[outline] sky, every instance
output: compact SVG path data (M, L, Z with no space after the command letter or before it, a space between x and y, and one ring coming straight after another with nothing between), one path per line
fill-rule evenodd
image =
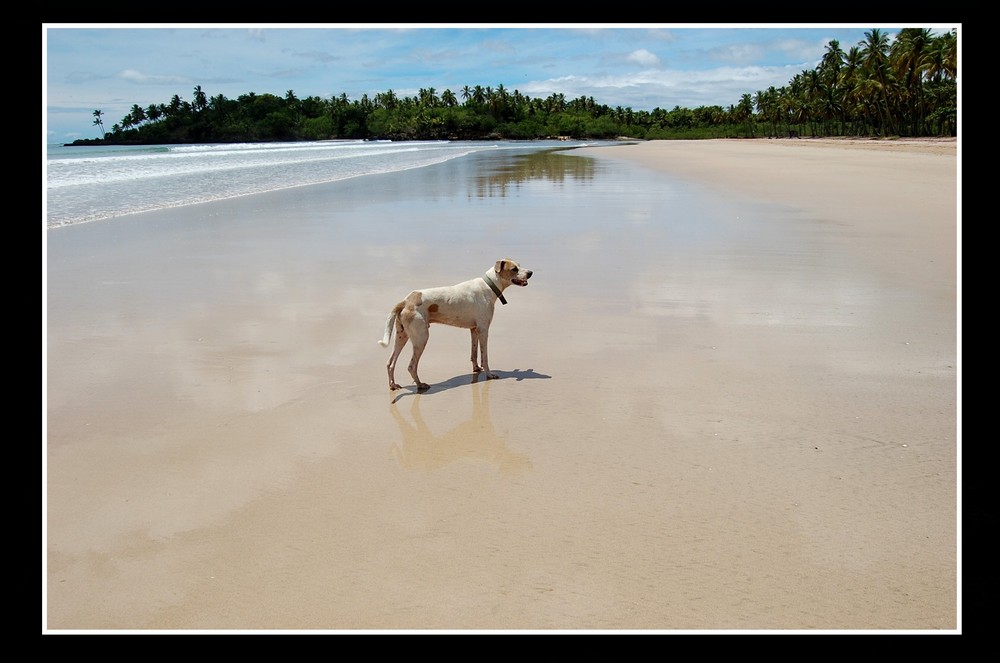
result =
M622 25L576 24L432 26L423 25L279 24L43 24L43 132L46 142L57 143L101 136L92 112L101 109L106 129L119 122L134 105L166 104L175 95L192 102L196 85L209 97L221 94L233 100L248 92L329 99L344 94L352 101L391 90L399 97L416 96L420 89L451 90L461 103L463 86L503 87L534 99L562 93L566 99L592 97L600 105L644 110L736 105L744 94L786 85L797 73L815 68L832 39L845 51L865 40L865 33L877 27L891 37L902 27L932 28L938 34L959 24L804 24L794 25L646 24Z

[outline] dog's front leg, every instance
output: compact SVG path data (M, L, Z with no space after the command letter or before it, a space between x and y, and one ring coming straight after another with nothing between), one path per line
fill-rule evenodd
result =
M499 376L495 373L490 372L488 356L488 329L484 329L478 332L480 356L482 361L482 366L481 370L485 373L487 379L497 379Z
M479 346L480 340L479 332L477 327L471 327L471 360L473 368L473 372L476 373L482 372L483 368L478 363Z

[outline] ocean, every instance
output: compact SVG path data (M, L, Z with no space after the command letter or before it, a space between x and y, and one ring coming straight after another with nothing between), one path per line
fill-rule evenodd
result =
M137 213L208 202L291 188L430 166L487 151L527 152L578 147L600 144L595 142L545 141L520 142L390 141L339 140L307 142L134 146L82 146L48 145L45 163L45 196L43 211L46 227L50 229Z

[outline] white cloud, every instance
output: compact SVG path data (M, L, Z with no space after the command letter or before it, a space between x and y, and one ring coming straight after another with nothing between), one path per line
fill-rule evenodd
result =
M139 71L132 69L127 69L122 71L117 75L120 79L134 83L147 84L164 84L189 83L189 79L181 76L169 76L145 74Z
M711 54L713 58L720 61L738 64L748 62L752 62L761 58L766 51L761 45L755 44L734 44L712 49Z
M630 53L627 57L628 61L637 63L643 66L652 67L658 66L660 62L659 58L656 55L645 49L640 49Z

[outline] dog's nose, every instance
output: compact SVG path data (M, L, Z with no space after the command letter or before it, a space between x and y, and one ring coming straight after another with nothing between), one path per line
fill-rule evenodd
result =
M531 278L533 272L530 269L526 274L526 278Z

